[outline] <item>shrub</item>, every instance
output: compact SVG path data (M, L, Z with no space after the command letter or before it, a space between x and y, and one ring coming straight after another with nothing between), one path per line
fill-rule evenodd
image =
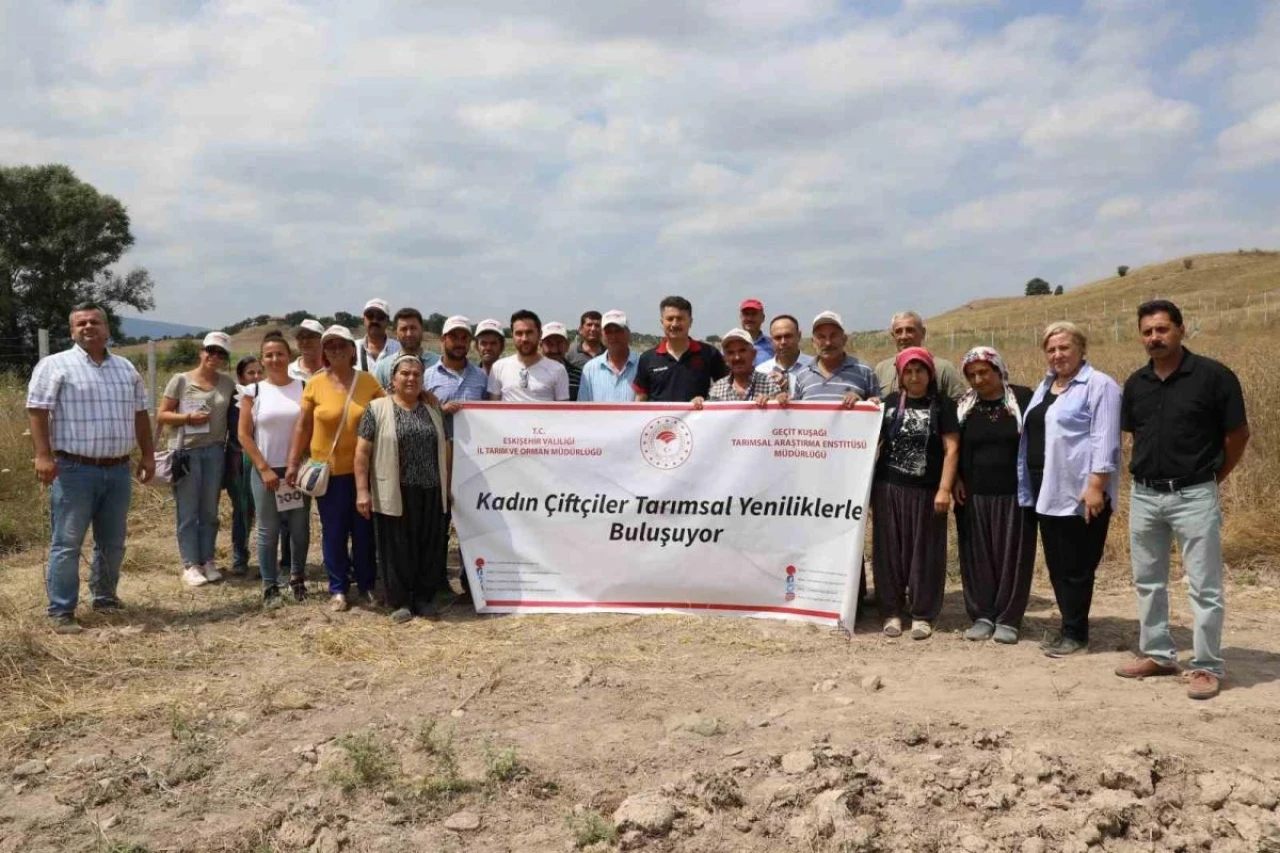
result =
M1036 296L1049 295L1052 293L1052 289L1048 282L1038 277L1028 281L1025 288L1025 296Z
M1061 284L1055 287L1054 292L1053 292L1055 296L1062 296L1064 292L1064 288Z
M1120 278L1126 276L1127 272L1129 271L1130 267L1126 265L1121 265L1117 267L1117 274Z
M338 745L346 752L347 766L334 771L333 780L345 791L349 792L361 787L391 780L395 775L397 764L393 750L371 733L349 735L339 740Z
M1183 266L1184 270L1189 270L1193 268L1194 260L1193 258L1184 258L1183 261Z
M581 849L602 842L613 845L617 837L616 827L598 812L594 810L588 810L578 814L570 814L566 816L565 821L566 825L574 837L575 848Z
M186 338L176 341L164 357L163 366L168 369L190 367L197 363L199 359L200 346L194 339Z

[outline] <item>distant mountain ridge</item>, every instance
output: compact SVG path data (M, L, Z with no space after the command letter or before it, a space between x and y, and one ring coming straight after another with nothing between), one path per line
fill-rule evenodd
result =
M121 317L121 330L124 335L133 338L148 337L156 339L198 334L209 331L207 327L201 327L171 323L134 317Z

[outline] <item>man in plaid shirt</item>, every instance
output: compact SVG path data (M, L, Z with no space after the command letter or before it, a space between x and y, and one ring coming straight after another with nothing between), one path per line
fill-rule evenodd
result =
M784 391L771 374L760 373L755 370L754 361L756 353L755 344L749 332L736 327L725 334L721 344L726 364L730 371L728 375L712 383L706 400L712 402L730 402L753 401L761 408L770 400L775 399ZM692 402L695 409L701 409L704 400L696 397Z
M125 548L127 515L131 498L130 455L135 446L142 449L137 475L143 484L154 476L155 465L146 391L141 377L130 361L107 351L108 330L104 311L93 305L79 307L69 316L74 347L40 361L32 375L26 405L35 452L35 468L38 479L51 488L52 538L46 576L49 615L57 633L71 634L83 631L74 616L79 594L79 560L84 538L91 525L94 532L94 556L88 580L94 609L118 609L117 586Z

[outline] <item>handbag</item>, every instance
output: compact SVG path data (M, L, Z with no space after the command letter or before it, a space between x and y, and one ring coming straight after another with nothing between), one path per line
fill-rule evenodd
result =
M302 465L297 475L296 482L297 489L307 496L318 498L326 495L330 474L330 465L328 461L318 461L314 459L308 459ZM353 377L328 456L332 457L342 431L345 427L348 413L356 385L360 377L358 372Z
M154 485L172 485L177 483L189 472L190 464L189 454L182 447L186 428L181 424L178 429L176 447L154 453L155 471L154 476L149 482ZM153 443L158 445L162 427L157 414ZM185 374L180 374L179 387L186 384ZM183 391L179 390L180 396Z

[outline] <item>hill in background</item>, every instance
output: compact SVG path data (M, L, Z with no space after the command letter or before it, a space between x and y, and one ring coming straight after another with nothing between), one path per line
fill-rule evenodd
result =
M154 339L202 334L208 331L208 328L166 322L135 317L121 317L121 332L129 338L137 338L148 337Z

